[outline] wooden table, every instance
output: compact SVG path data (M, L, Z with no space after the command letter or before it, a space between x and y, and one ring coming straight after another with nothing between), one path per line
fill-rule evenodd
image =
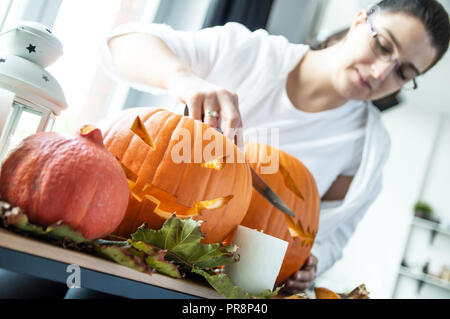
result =
M36 239L28 238L4 229L0 228L0 268L62 283L66 283L67 279L71 272L67 272L67 266L74 264L79 266L81 271L81 287L129 298L153 298L157 299L182 298L225 298L206 284L188 279L175 279L168 276L156 273L150 275L92 255L59 247Z

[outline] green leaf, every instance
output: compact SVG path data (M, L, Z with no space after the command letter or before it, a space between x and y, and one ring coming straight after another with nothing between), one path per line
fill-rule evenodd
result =
M274 291L267 290L257 295L252 295L240 287L233 285L229 276L223 273L215 273L209 269L229 264L237 261L236 247L232 245L226 247L219 244L201 244L203 236L200 230L200 223L190 218L182 220L174 216L167 220L160 230L152 230L143 225L135 233L131 235L132 239L121 241L112 241L101 239L94 241L86 240L81 233L72 230L69 226L59 223L45 227L38 226L30 223L26 214L18 207L11 207L8 203L0 202L0 225L12 228L24 233L57 240L66 247L71 247L76 249L93 253L127 267L146 273L157 271L175 278L181 278L179 267L186 269L204 277L212 287L227 298L270 298L276 295L281 287Z
M161 249L167 250L166 258L187 265L191 267L195 266L201 269L208 269L232 263L238 259L238 255L235 252L235 246L232 245L226 246L219 244L204 244L200 242L203 236L200 230L200 223L190 218L182 220L173 216L166 221L161 229L157 230L149 229L144 225L139 228L131 237L133 241L141 241Z
M9 204L4 206L2 202L0 219L4 225L29 234L66 242L65 246L70 246L76 248L93 251L102 257L109 259L117 263L142 272L151 273L153 269L176 278L180 278L181 276L176 265L164 260L165 252L159 249L153 248L147 245L146 249L142 252L135 248L144 248L142 246L134 248L128 241L110 241L101 239L94 241L89 241L85 239L81 233L74 231L67 225L59 223L45 227L38 226L29 222L27 215L18 207L12 208ZM83 247L75 247L70 242L77 244L83 244Z
M145 260L148 266L149 266L161 273L168 275L175 278L180 278L182 277L176 265L164 259L167 251L166 250L158 249L152 246L141 241L135 241L129 240L129 243L136 249L146 254Z
M98 253L102 256L110 259L121 265L143 272L151 273L152 271L148 268L146 264L142 258L143 257L141 253L131 250L129 246L104 245L102 246L96 244L96 249Z
M230 278L226 273L215 274L193 267L192 272L200 275L204 277L213 288L227 298L234 299L269 299L277 295L279 291L282 287L275 288L277 289L273 291L269 289L265 290L258 295L254 295L249 293L242 288L233 284Z
M22 212L22 210L17 207L15 207L10 210L3 213L1 217L5 226L12 226L17 229L26 232L33 234L52 238L60 240L68 240L77 243L88 242L81 233L73 230L68 226L59 222L55 224L45 227L38 226L30 223L28 218L26 214Z

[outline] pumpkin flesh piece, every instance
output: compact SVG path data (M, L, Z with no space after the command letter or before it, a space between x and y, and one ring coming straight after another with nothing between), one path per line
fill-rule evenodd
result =
M154 144L152 139L151 138L140 117L138 115L132 125L131 130L138 136L148 145L152 148L154 148Z
M129 179L128 182L130 193L140 204L145 198L152 202L156 205L154 213L158 215L164 219L168 219L175 213L178 218L182 219L197 216L205 209L209 210L221 208L227 204L233 198L233 194L225 197L220 197L212 200L200 201L195 201L192 207L187 207L176 202L176 197L153 185L146 184L142 190L136 192L134 189L135 183Z
M330 290L326 288L320 287L315 287L314 289L316 297L316 299L343 299L342 297L333 291Z
M117 157L116 158L117 160L121 166L126 176L129 183L131 182L135 184L137 180L138 176L123 164L121 160ZM134 188L134 185L133 186ZM131 189L130 190L131 192Z

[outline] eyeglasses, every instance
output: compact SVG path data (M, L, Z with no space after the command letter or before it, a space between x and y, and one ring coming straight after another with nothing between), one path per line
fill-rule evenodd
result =
M395 78L399 84L403 87L408 90L416 90L418 86L415 78L418 74L415 68L408 64L404 64L399 61L394 56L395 49L394 48L394 44L384 36L376 31L368 19L367 21L370 28L371 36L370 46L374 54L381 60L385 62L390 63L396 60L395 73Z

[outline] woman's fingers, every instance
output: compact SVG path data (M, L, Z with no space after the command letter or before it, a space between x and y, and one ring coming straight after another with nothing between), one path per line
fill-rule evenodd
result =
M204 113L204 122L210 126L214 128L218 127L219 126L220 106L218 102L217 97L214 95L209 95L205 97L203 105Z
M237 95L229 93L225 94L219 95L219 101L221 105L222 112L222 116L225 123L223 129L225 136L232 140L236 144L239 146L243 145L242 126L242 122L241 117L239 112Z
M309 269L307 270L301 270L296 272L293 277L297 282L311 282L315 279L316 275L315 269Z
M318 259L314 255L310 255L301 269L302 270L307 270L316 269L317 267Z
M200 95L195 95L187 101L187 105L189 112L189 117L195 120L201 120L203 101L203 97Z
M312 283L310 282L300 282L289 280L288 280L285 285L284 289L283 290L287 292L295 294L306 290L310 287Z
M315 267L318 263L318 258L316 256L312 255L310 255L307 261L308 266L309 265L314 265Z
M204 114L204 122L213 128L220 127L225 136L232 140L239 147L243 147L242 121L239 110L237 93L235 94L224 89L214 87L210 87L206 90L202 90L192 94L188 94L189 98L182 98L187 102L190 118L197 120L202 120L202 114ZM209 85L202 82L205 86Z
M285 286L283 290L290 293L298 293L303 291L309 288L312 284L316 277L316 266L319 260L315 256L311 255L307 260L305 264L301 269L296 272L286 281Z

